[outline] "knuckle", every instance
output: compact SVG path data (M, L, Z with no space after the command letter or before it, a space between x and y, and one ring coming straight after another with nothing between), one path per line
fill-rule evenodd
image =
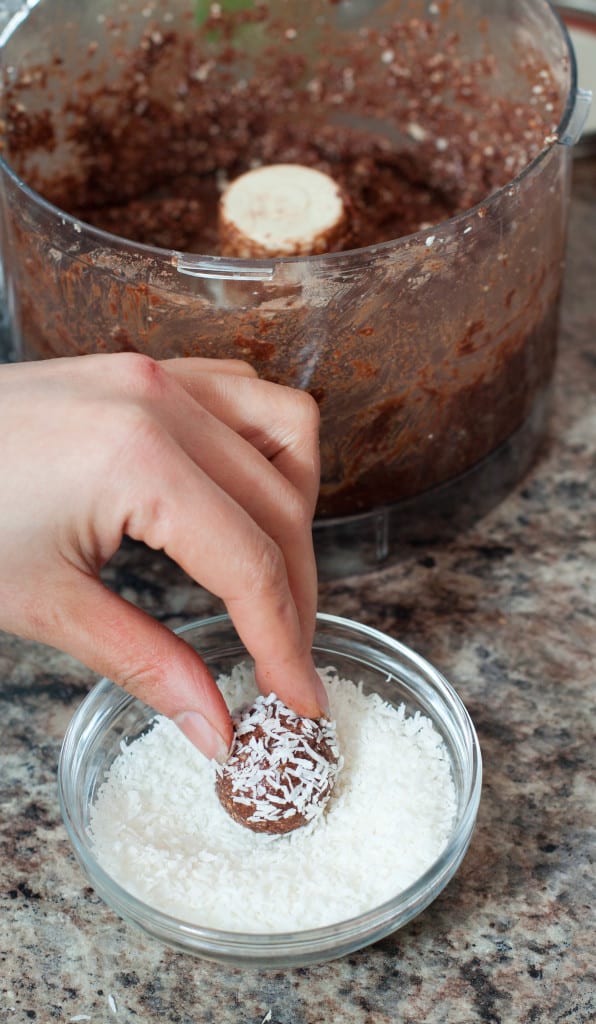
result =
M288 487L284 496L284 501L283 505L286 522L293 533L310 533L312 522L312 507L311 503L304 494L292 487Z
M285 561L282 551L272 538L263 535L254 553L254 557L250 561L248 569L248 591L261 597L278 594L284 591L287 587L287 573Z
M314 397L307 392L298 390L295 392L296 414L301 430L306 432L310 435L314 434L318 434L320 423L320 412L319 407Z
M165 676L159 658L156 651L148 664L146 660L128 658L128 661L121 662L116 682L126 690L153 707L163 704L162 694Z
M258 372L251 364L244 360L238 359L230 358L221 360L221 370L228 372L234 375L247 377L253 379L258 379Z
M165 370L157 361L146 355L139 353L121 353L118 357L118 378L125 393L130 396L145 401L155 401L162 397L169 379Z

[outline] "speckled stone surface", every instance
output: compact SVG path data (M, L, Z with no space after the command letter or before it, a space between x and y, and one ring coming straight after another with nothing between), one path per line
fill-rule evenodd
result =
M56 769L61 740L70 716L95 679L67 656L0 635L0 1021L162 1022L166 1024L390 1024L531 1024L586 1024L596 1018L593 960L594 747L596 650L596 161L577 163L560 354L549 437L536 466L503 503L453 542L412 550L409 556L377 573L321 584L320 609L365 621L391 633L428 657L454 682L475 720L484 753L485 781L478 826L462 868L437 901L406 928L373 947L320 967L282 971L242 970L211 964L169 951L119 920L88 887L69 848L57 802ZM215 602L162 558L131 545L120 553L106 575L121 592L173 626L216 609Z

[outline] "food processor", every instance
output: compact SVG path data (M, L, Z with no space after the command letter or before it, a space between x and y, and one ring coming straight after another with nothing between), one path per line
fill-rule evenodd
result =
M1 128L2 259L13 356L19 360L132 349L160 359L195 355L246 359L266 378L310 391L320 405L322 476L314 536L321 571L336 574L373 568L410 540L421 543L478 515L526 470L543 435L554 362L565 245L572 146L580 135L590 98L577 87L574 57L566 30L547 0L439 0L301 0L199 2L195 0L30 0L17 5L0 38L2 71ZM307 164L337 180L346 197L352 231L333 252L261 258L228 257L217 248L217 200L236 176L265 164Z

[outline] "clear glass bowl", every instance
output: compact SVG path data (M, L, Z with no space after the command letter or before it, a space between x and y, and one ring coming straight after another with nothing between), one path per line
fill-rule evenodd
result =
M64 821L76 854L95 891L124 919L177 950L241 966L297 966L336 958L376 941L399 928L425 909L449 882L462 861L473 833L481 790L481 753L474 727L464 705L449 683L423 658L387 635L364 625L330 615L319 614L313 649L316 661L321 667L333 664L341 675L363 683L364 692L376 692L395 707L404 703L409 714L418 711L431 719L448 749L458 804L450 838L440 857L416 882L388 901L360 915L328 926L289 934L246 934L203 928L162 913L130 894L105 872L95 858L88 834L90 811L97 792L124 739L139 735L154 715L154 711L104 678L90 693L75 714L65 736L59 764L59 795ZM228 616L222 615L186 625L176 632L199 652L215 676L230 671L240 660L250 660Z

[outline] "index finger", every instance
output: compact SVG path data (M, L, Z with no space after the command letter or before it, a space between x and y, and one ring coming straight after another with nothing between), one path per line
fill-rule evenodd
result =
M215 366L206 378L193 358L174 360L167 360L160 364L199 404L258 449L299 491L309 502L313 515L318 497L320 478L319 445L319 413L315 400L306 392L246 375L242 378L229 373L218 374Z
M128 451L122 469L129 486L110 505L111 514L117 516L117 529L155 549L163 549L194 579L223 600L246 647L254 659L258 685L263 692L274 692L298 713L310 717L319 717L326 709L326 697L312 658L311 647L312 632L303 629L290 586L283 552L275 542L229 494L223 490L187 455L167 432L154 432L146 449L138 444Z

